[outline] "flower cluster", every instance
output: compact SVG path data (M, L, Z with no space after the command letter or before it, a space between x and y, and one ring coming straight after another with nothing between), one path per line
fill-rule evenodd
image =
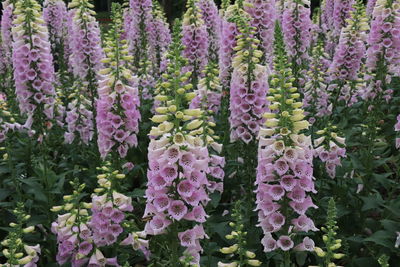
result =
M366 47L365 43L367 38L367 31L369 30L368 21L365 12L365 8L362 2L359 1L354 7L354 10L349 12L350 18L346 19L347 25L342 30L340 36L339 43L336 49L332 63L329 70L331 80L342 81L351 81L356 79L366 52Z
M95 6L88 1L90 0L74 0L69 3L69 7L73 13L72 30L70 34L71 56L70 63L72 66L73 72L76 77L80 78L82 82L87 82L88 84L86 92L82 92L92 101L92 111L95 107L95 100L97 97L97 72L103 67L100 61L103 57L103 52L101 47L100 32L99 25L95 17L95 12L91 9Z
M138 87L138 78L132 75L130 71L127 67L127 63L134 58L128 55L128 44L126 40L121 40L122 26L122 17L117 16L118 9L114 13L114 26L110 29L109 36L105 41L106 47L104 50L108 56L101 61L109 67L100 71L104 75L99 83L99 98L97 104L97 116L96 121L99 134L98 139L98 144L100 153L103 159L112 151L118 151L120 158L125 158L129 149L137 145L137 134L139 130L139 123L141 116L139 110L140 101Z
M375 7L377 0L368 0L366 9L366 13L370 16L371 16Z
M308 49L311 43L311 31L312 23L310 15L310 7L303 4L303 1L297 0L291 0L286 5L282 19L282 28L287 49L288 49L289 57L293 63L292 67L293 69L293 73L296 79L295 84L296 86L305 84L301 77L301 66L305 64L309 60Z
M238 33L237 25L232 21L232 12L237 6L230 6L228 10L224 14L222 18L221 27L221 40L219 52L219 59L220 79L222 84L224 88L229 88L230 83L231 79L232 69L232 58L235 52L234 49L236 46L236 37Z
M397 73L400 65L400 22L399 3L393 3L393 1L383 0L378 0L372 14L371 29L368 38L368 42L367 59L366 63L367 69L371 74L376 72L376 78L384 82L390 83L390 75Z
M53 117L53 112L55 99L55 91L53 85L55 76L54 71L53 62L47 28L40 12L41 6L34 0L23 0L15 4L15 18L13 24L16 26L12 28L13 40L13 53L12 57L13 61L15 86L17 98L19 103L20 113L28 115L27 128L31 128L32 123L35 122L36 132L41 140L43 137L45 129L51 127L50 121Z
M171 33L169 27L162 9L156 0L154 3L152 14L151 28L148 36L149 38L149 48L150 50L149 55L153 65L153 73L159 75L162 73L165 66L162 65L168 48L171 42Z
M339 137L335 131L337 130L337 126L329 126L324 129L317 131L317 135L322 135L318 139L314 140L315 152L314 156L319 158L325 165L326 171L331 178L335 178L336 174L336 167L341 165L341 158L346 157L345 138Z
M10 229L7 236L5 238L0 244L5 248L1 251L3 255L7 260L5 264L0 264L0 266L17 266L32 267L36 267L39 260L39 255L41 251L39 244L34 246L27 245L22 239L25 235L31 233L35 230L35 226L31 226L23 227L31 217L24 212L24 203L19 202L17 205L16 209L12 210L17 219L17 223L10 223Z
M183 17L182 28L182 43L184 47L183 56L188 60L188 64L184 69L184 71L192 73L188 81L195 87L202 76L203 78L202 71L206 66L208 62L208 56L209 40L207 30L207 26L202 18L201 11L198 5L198 0L189 0L187 4L187 10Z
M350 17L350 13L353 9L353 5L355 4L355 0L337 0L339 1L335 1L334 5L333 16L333 34L334 38L338 38L341 32L342 28L344 28L347 24L347 22Z
M322 30L326 33L331 30L333 29L333 16L335 0L324 0L321 5L322 12L321 13L321 26Z
M10 131L19 130L23 129L23 126L18 123L15 119L17 116L11 112L9 108L7 99L5 95L4 94L0 94L0 143L1 143L6 140L8 132Z
M300 96L293 84L294 79L285 52L282 34L277 24L275 38L275 60L274 68L275 72L272 76L268 98L271 103L269 107L273 113L264 113L266 127L260 130L257 176L256 202L259 215L259 226L263 229L264 235L262 241L265 253L279 249L285 252L295 247L300 250L313 251L314 242L306 236L296 247L295 241L297 237L296 232L308 232L317 230L311 218L307 217L306 212L310 207L316 208L308 194L312 192L316 193L313 180L313 151L310 137L300 133L303 130L308 128L309 123L304 120L304 112L301 108L302 103L297 100Z
M267 67L258 64L263 55L261 51L257 49L260 41L255 38L255 29L249 25L249 16L243 11L238 8L236 19L240 34L238 37L235 56L232 61L233 71L230 89L230 115L229 119L231 131L230 137L232 142L240 140L247 144L254 140L258 134L259 129L263 121L262 115L266 110L266 96L268 89Z
M221 30L221 19L218 13L218 8L213 0L199 0L198 5L201 11L202 19L203 19L207 29L209 46L208 49L208 61L219 62L219 54L218 54L220 46L221 38L220 40Z
M229 263L218 262L218 267L237 267L249 265L250 266L261 266L262 262L256 259L256 254L253 252L246 249L247 242L246 240L247 236L247 232L244 232L244 225L243 223L244 219L242 207L243 202L237 201L232 213L232 217L234 221L229 223L229 226L234 229L231 233L225 236L226 239L235 241L235 244L228 247L224 247L220 249L220 252L227 255L230 255L230 258L237 256L238 259L233 261Z
M13 26L13 19L14 1L10 0L5 0L7 1L2 2L3 14L2 12L0 28L1 38L2 42L1 43L2 49L4 49L4 57L3 59L5 64L11 64L12 62L12 34L11 30Z
M66 5L64 1L60 0L47 0L42 4L44 5L43 12L43 17L47 24L49 31L49 37L52 47L53 55L57 56L56 57L56 63L61 67L66 68L66 64L68 61L69 54L67 53L69 45L68 40L68 29L67 25L68 19L68 14Z
M307 81L304 87L304 94L303 105L307 112L307 115L310 114L317 117L322 117L331 113L331 106L329 106L329 95L327 91L326 78L326 71L330 63L326 58L328 57L324 50L324 46L323 42L318 42L314 47L312 51L312 55L310 63L310 69L307 73ZM311 116L308 121L312 124L315 122L316 118Z
M131 53L134 57L133 63L136 70L138 70L143 59L143 58L147 58L148 55L147 50L149 46L149 41L148 36L151 31L152 23L152 0L130 0L130 5L129 10L126 14L125 19L128 21L125 23L126 27L125 30L129 44ZM155 44L152 45L155 47Z
M248 0L244 3L244 7L247 13L249 13L251 17L251 25L256 28L256 37L261 41L260 45L260 49L263 53L263 57L262 64L267 65L272 64L272 60L274 31L274 27L277 15L276 12L275 0Z
M65 141L68 144L72 144L77 137L79 137L79 139L83 144L88 145L91 140L92 140L94 131L93 118L93 113L91 110L91 102L85 96L81 94L82 91L86 91L85 86L79 79L73 86L74 90L68 97L73 100L68 103L65 120L67 128L67 130L64 135Z
M336 219L337 215L335 203L334 198L330 198L328 205L328 212L326 228L322 226L321 230L325 233L323 236L323 240L326 246L326 251L325 251L318 247L315 247L314 249L318 257L322 258L325 266L329 267L333 267L337 266L331 260L337 259L341 259L346 256L344 254L334 252L341 247L342 240L336 238L338 228Z

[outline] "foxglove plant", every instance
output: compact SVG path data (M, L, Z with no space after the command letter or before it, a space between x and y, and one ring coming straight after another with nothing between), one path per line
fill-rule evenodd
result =
M225 236L226 240L231 240L235 242L234 244L228 247L224 247L220 249L220 252L226 255L230 255L230 263L218 262L218 267L227 267L252 266L261 266L262 262L256 259L256 254L251 251L246 249L247 245L246 241L247 237L247 232L245 231L245 227L243 223L244 219L243 213L243 209L241 201L235 203L234 208L232 212L232 217L233 221L229 222L229 226L234 229L231 233ZM235 258L233 262L231 258Z
M68 71L68 57L71 56L67 53L69 44L68 41L68 29L67 25L68 19L68 14L66 5L64 1L60 0L46 0L43 4L43 16L45 21L46 21L49 32L49 37L52 48L53 55L55 56L55 62L58 66L61 71Z
M1 34L1 38L2 42L1 45L4 52L4 58L2 58L7 65L11 65L12 63L12 30L11 30L13 26L13 13L16 1L12 0L7 0L3 2L2 1L2 6L3 10L1 18L0 30Z
M119 5L113 5L113 25L109 31L109 35L105 42L107 57L101 61L108 67L99 72L104 75L99 83L99 99L97 103L97 116L96 120L99 135L98 138L98 145L101 156L104 159L109 153L113 153L114 160L117 152L120 158L125 158L129 149L137 146L137 134L139 130L139 123L141 116L139 110L140 101L138 87L138 78L132 75L131 71L127 67L127 63L131 61L133 57L128 55L128 44L126 40L121 39L122 32L122 10Z
M351 15L350 14L356 1L354 0L338 0L340 1L335 1L334 5L333 16L333 28L334 38L339 38L342 28L346 27L346 26Z
M150 51L149 55L153 65L153 69L152 72L158 77L163 72L165 68L165 64L163 64L165 60L165 55L169 46L171 42L171 33L163 11L161 7L156 0L154 3L152 14L151 29L149 33L149 37Z
M76 139L76 143L81 143L87 145L92 140L94 133L94 127L93 123L94 119L92 110L91 106L91 102L86 96L81 94L82 91L86 91L85 85L79 80L74 83L73 88L73 92L69 95L70 101L67 106L65 117L65 121L67 129L64 135L65 142L68 144L72 144Z
M286 3L282 18L282 28L286 45L292 65L294 78L296 79L294 83L295 86L303 86L305 81L303 71L309 60L308 49L311 43L311 31L312 23L310 15L311 11L309 5L311 4L306 0L291 0Z
M2 143L7 139L9 131L10 132L22 130L25 128L17 122L16 123L16 118L18 118L17 114L13 114L13 113L10 109L8 100L4 94L0 94L0 143Z
M344 100L346 104L352 104L357 101L357 96L358 92L354 92L359 79L358 75L362 66L365 57L366 47L367 32L369 29L367 16L366 17L364 4L359 0L354 6L353 11L349 11L350 17L346 26L342 28L338 45L335 52L332 63L328 70L330 78L331 84L328 89L331 93L334 99L330 101L335 109L338 100Z
M148 55L147 50L149 46L148 33L152 32L151 31L152 23L152 0L130 0L129 11L125 14L126 26L125 31L127 35L127 40L129 41L130 49L131 54L134 56L133 64L136 72L140 69L140 63L148 59Z
M290 266L290 250L296 247L300 250L313 251L315 243L309 238L305 236L301 242L297 232L303 232L316 231L313 220L305 214L310 207L316 208L308 194L315 193L313 178L313 151L310 137L301 133L302 130L308 129L309 123L304 120L304 111L301 104L298 100L300 96L293 84L295 79L292 75L291 67L286 53L282 35L279 24L276 25L275 46L274 73L271 78L268 100L272 102L269 108L274 113L265 113L263 118L266 118L265 127L260 130L257 176L256 202L259 219L259 225L262 229L264 234L262 241L265 253L277 250L282 251L285 266Z
M199 264L199 254L202 250L199 240L206 237L201 223L205 222L207 217L204 207L209 199L206 189L208 184L207 175L209 171L209 154L198 129L204 122L198 118L204 113L199 109L189 109L189 103L196 95L192 92L187 92L193 88L192 83L185 83L191 76L190 72L182 73L182 69L187 60L182 57L182 48L179 44L181 36L176 34L168 58L170 62L167 68L168 72L162 74L165 81L160 83L155 99L160 101L160 106L156 108L157 115L153 115L152 122L159 124L150 131L151 140L148 150L149 169L147 174L148 180L146 194L147 203L144 217L151 216L145 227L145 233L152 235L169 234L172 243L178 235L182 247L186 247L185 254L191 256L193 264ZM170 266L179 266L178 244L173 242ZM180 223L181 221L192 222L193 227L189 227Z
M275 22L277 18L276 5L276 0L247 0L244 4L244 9L250 14L251 18L251 25L256 28L256 38L261 41L259 49L263 52L263 57L261 63L268 66L272 64L273 43L274 33L274 28Z
M375 100L379 101L382 99L389 101L392 97L393 90L388 87L391 82L392 76L398 75L400 63L400 15L398 11L400 3L399 1L387 0L378 0L372 14L371 29L368 38L368 45L366 66L367 70L367 74L365 78L368 82L368 87L362 97L369 100Z
M263 122L262 115L266 110L266 95L268 90L267 71L267 67L258 64L263 55L261 51L257 49L260 41L255 38L255 33L254 28L250 26L249 22L250 18L244 11L238 8L236 18L237 23L240 34L237 40L236 53L232 61L233 71L230 92L230 117L229 117L231 133L231 142L240 141L248 144L256 139L259 129Z
M345 138L338 136L336 126L329 125L322 130L317 131L316 134L320 136L320 137L314 140L315 157L319 157L319 159L323 162L325 166L326 172L332 179L336 177L336 167L341 165L341 159L346 157Z
M397 121L394 127L396 133L400 131L400 115L397 115L396 119ZM400 147L400 137L396 137L395 141L395 145L398 150Z
M68 4L73 16L71 38L70 42L71 48L71 62L74 76L80 79L83 83L87 84L86 91L81 92L91 101L91 110L95 115L95 105L97 97L98 79L97 77L98 71L103 67L100 61L103 57L103 53L101 45L99 25L95 18L94 5L89 2L89 0L74 0ZM96 124L94 120L92 124Z
M47 129L52 127L51 121L53 118L53 113L55 98L55 91L53 86L54 78L54 71L53 62L47 28L40 12L41 6L34 0L26 0L16 3L14 13L17 14L13 22L15 26L12 30L13 38L12 49L13 53L12 57L13 61L15 86L17 99L19 103L19 107L21 114L26 114L28 119L25 125L28 128L34 130L40 142L43 138Z
M208 60L209 39L207 31L207 26L204 21L202 17L201 11L198 5L198 0L189 0L187 4L187 10L183 17L182 26L182 43L184 47L183 55L188 61L188 63L184 70L191 73L189 80L193 87L197 86L199 79L203 77L203 70L207 64Z
M208 61L219 63L219 51L221 40L221 19L218 12L218 8L214 1L215 0L199 0L198 5L201 11L202 19L203 19L207 29L209 46L208 49Z
M322 117L331 114L332 106L329 106L329 95L327 91L326 78L326 72L330 63L324 50L324 44L320 40L315 46L312 51L312 56L310 62L310 69L307 73L306 83L304 89L303 107L304 107L306 111L306 115L309 115L309 121L312 125L316 121L316 117Z
M23 241L24 236L35 231L35 226L26 226L27 223L31 216L25 213L24 208L24 203L19 202L13 212L17 220L17 223L10 223L10 229L5 239L0 243L3 248L2 253L7 260L5 264L0 264L2 266L15 266L36 267L39 260L39 256L41 253L41 249L39 244L32 246Z

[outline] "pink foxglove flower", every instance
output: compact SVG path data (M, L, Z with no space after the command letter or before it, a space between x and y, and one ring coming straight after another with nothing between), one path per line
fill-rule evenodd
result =
M183 56L188 60L188 64L183 70L192 74L189 81L195 87L200 79L203 75L202 70L206 67L208 60L209 38L208 39L207 26L202 17L200 8L197 4L198 0L189 0L187 4L187 10L183 17L182 28L182 44L184 45Z
M400 115L398 115L396 119L397 119L397 121L394 128L395 130L395 132L399 132L400 130ZM395 144L397 149L399 149L400 147L400 139L398 136L395 140L396 143Z
M258 63L263 55L261 51L255 48L259 42L255 37L255 32L250 28L248 15L244 12L238 10L238 16L242 16L243 20L239 29L240 34L237 42L242 43L235 56L232 61L233 71L230 92L230 115L229 119L231 131L231 142L240 140L247 144L255 140L263 121L262 115L266 110L266 96L268 89L267 72L267 68Z
M16 14L14 22L15 27L12 29L13 37L13 41L12 45L13 55L14 78L16 90L16 94L21 114L25 114L29 117L25 127L29 128L33 128L41 140L46 128L51 128L51 119L53 119L53 113L55 98L55 91L53 85L55 77L50 45L47 28L40 12L40 6L35 0L27 0L15 3L15 10ZM31 27L35 27L37 31L27 31Z
M308 208L316 207L307 194L316 193L314 186L313 175L313 151L310 137L300 132L308 128L309 123L304 120L305 117L301 102L296 102L299 95L296 88L292 84L293 79L288 68L288 59L285 53L283 39L279 26L277 26L275 37L275 73L271 81L270 96L271 103L269 107L273 113L265 113L263 118L266 118L265 127L260 130L260 134L258 156L256 201L259 218L259 225L263 230L265 236L263 240L264 250L267 252L279 249L286 252L296 246L296 232L317 231L312 219L304 215Z
M256 33L256 38L261 41L259 49L262 50L264 56L263 57L262 64L272 65L273 44L274 32L274 27L277 15L276 8L276 0L247 0L245 4L245 10L250 14L251 18L251 25L257 28Z
M12 34L11 30L13 26L13 19L14 3L9 0L2 2L2 6L3 10L1 18L0 26L1 40L2 40L1 45L4 52L4 56L5 56L3 59L5 63L11 65L12 63Z
M219 54L218 52L220 48L221 36L221 19L218 12L218 8L214 1L215 0L199 0L198 5L201 11L201 14L204 21L207 29L209 45L208 52L208 60L214 62L219 62Z
M366 13L370 16L371 16L375 7L377 0L368 0L367 4Z

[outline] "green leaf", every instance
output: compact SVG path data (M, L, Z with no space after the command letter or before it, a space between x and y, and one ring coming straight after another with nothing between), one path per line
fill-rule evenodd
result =
M382 198L379 193L375 193L377 194L366 197L361 197L364 203L363 208L362 206L362 211L368 211L366 210L376 209L380 207L380 206L384 204L384 200Z
M381 230L374 233L369 237L364 239L365 242L372 242L378 245L380 245L389 248L394 248L395 238L395 236L391 233L387 231Z

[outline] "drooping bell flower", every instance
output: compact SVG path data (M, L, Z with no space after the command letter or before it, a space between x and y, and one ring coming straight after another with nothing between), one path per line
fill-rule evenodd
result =
M53 112L55 99L55 92L53 84L55 78L54 71L53 62L47 28L45 22L42 18L41 7L35 0L26 0L16 3L14 11L16 15L13 23L15 27L12 28L13 39L12 46L12 55L14 71L14 78L17 98L21 114L27 115L28 119L25 125L26 128L34 130L40 142L44 135L47 129L52 127ZM31 27L35 27L36 31L29 31Z
M1 18L0 27L1 38L2 42L1 45L3 49L5 57L3 59L6 64L11 65L12 63L12 34L11 30L13 26L13 13L15 4L13 0L7 0L3 2L2 3L2 7L3 9Z
M351 17L350 13L353 9L354 3L355 5L355 0L337 0L339 1L335 1L334 5L333 16L333 37L337 44L342 28L344 28L347 24L347 20Z
M290 64L285 50L285 46L280 28L277 23L275 38L275 47L274 72L271 77L269 94L268 98L271 102L270 109L272 113L266 112L263 117L266 118L265 127L260 130L258 157L256 200L259 222L258 226L262 228L264 235L262 241L265 253L276 250L283 251L289 251L299 244L304 236L298 236L297 232L317 231L312 219L305 214L310 207L315 207L309 194L315 193L313 173L313 151L310 137L301 132L309 127L309 123L304 120L305 116L302 104L299 100L300 95L293 85L294 78L290 69Z

